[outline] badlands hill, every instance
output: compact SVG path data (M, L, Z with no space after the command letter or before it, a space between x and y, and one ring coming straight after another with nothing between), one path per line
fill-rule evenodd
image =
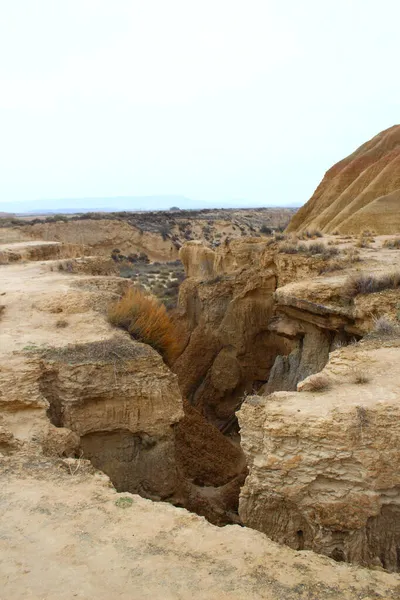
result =
M371 229L380 234L388 234L397 233L400 229L400 125L395 125L379 134L361 146L349 156L336 164L327 172L311 198L293 217L287 229L288 232L310 229L318 229L328 233L338 232L343 233L358 233L365 229Z

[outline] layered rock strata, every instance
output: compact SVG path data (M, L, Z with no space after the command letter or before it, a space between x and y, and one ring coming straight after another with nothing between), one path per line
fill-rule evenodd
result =
M86 459L109 476L118 490L137 493L154 500L164 500L190 508L217 524L237 521L239 487L243 483L245 466L242 453L192 408L187 406L185 415L177 379L152 347L132 340L128 335L112 328L104 318L108 303L126 290L127 280L115 277L94 277L51 271L52 265L31 263L2 266L3 288L0 330L0 452L8 454L20 451ZM97 266L84 260L77 266L90 270ZM214 452L220 459L213 459Z
M313 293L313 301L305 299L296 290L291 293L289 282L309 280L315 276L323 259L310 259L300 255L285 255L265 241L256 238L233 242L213 251L195 242L185 245L180 253L188 277L180 287L179 303L180 319L187 332L187 345L174 366L183 395L211 421L221 428L229 421L243 396L267 386L268 390L293 390L301 379L322 369L328 360L329 351L339 343L344 343L361 333L354 325L355 319L351 308L326 303L322 292ZM309 292L310 285L304 284Z
M349 156L329 169L311 198L292 218L286 231L291 232L308 229L319 229L327 233L337 231L341 233L358 233L366 229L374 230L377 234L397 234L400 229L400 125L396 125L378 134L361 146Z
M400 341L396 339L374 340L344 347L332 353L329 362L322 373L311 376L300 383L297 392L277 392L270 395L248 397L240 410L241 441L250 470L240 497L240 516L245 524L264 532L273 539L297 549L311 549L336 559L372 566L376 565L392 571L400 570L400 433L399 426L400 404L397 363L400 357Z

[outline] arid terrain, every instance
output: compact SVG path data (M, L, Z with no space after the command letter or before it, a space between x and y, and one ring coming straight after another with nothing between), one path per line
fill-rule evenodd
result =
M311 600L395 600L400 597L400 265L400 237L390 228L379 235L370 228L351 234L303 220L301 209L284 233L290 211L256 211L99 215L19 223L4 220L0 229L0 503L0 599L137 598ZM372 146L388 145L392 134L385 132Z
M185 210L149 212L89 213L79 215L56 215L48 217L22 218L0 218L0 224L3 229L0 236L3 242L15 242L32 240L56 241L66 244L79 245L90 248L92 254L109 256L114 249L127 256L136 253L145 253L151 260L160 261L176 260L179 250L184 243L191 240L198 240L215 248L226 240L253 235L264 235L272 231L285 229L296 209L284 208L260 208L256 209Z
M361 248L358 238L331 236L304 240L280 235L233 240L214 249L192 240L180 251L186 274L174 314L184 336L183 350L170 371L155 350L114 329L106 320L107 306L132 284L113 270L116 262L102 256L81 256L76 246L41 241L2 245L1 335L1 426L3 519L0 531L3 546L2 587L4 598L43 598L61 597L163 597L186 598L194 594L200 598L398 598L399 576L382 571L398 571L396 555L400 534L394 528L398 503L397 368L400 343L397 331L399 292L396 287L343 300L343 289L351 277L365 272L377 276L400 268L400 255L390 236L370 237ZM373 333L380 316L390 321L389 331ZM374 571L338 563L333 558L371 566ZM330 382L314 389L313 377L324 375ZM237 445L238 426L235 413L239 407L242 451ZM10 251L21 257L7 263ZM325 558L306 550L329 555Z
M339 232L343 234L350 233L355 234L371 228L378 234L396 233L400 232L400 125L395 125L379 134L328 170L324 178L309 201L299 210L290 223L288 231L311 229L319 229L328 233Z

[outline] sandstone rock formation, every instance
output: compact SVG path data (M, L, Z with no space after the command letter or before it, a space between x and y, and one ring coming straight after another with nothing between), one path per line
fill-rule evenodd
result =
M30 448L33 454L40 452L53 456L82 456L109 476L118 490L138 493L154 500L166 500L198 512L219 525L237 520L239 487L243 483L244 455L188 405L184 416L182 397L176 377L153 348L132 340L129 335L113 329L105 320L106 306L126 289L128 282L122 278L76 275L53 268L59 262L2 265L3 305L0 333L0 451L7 454ZM69 261L77 271L94 269L99 261L99 257ZM219 455L219 460L212 459L213 452Z
M364 271L370 275L400 270L400 258L398 254L381 246L384 239L378 240L376 248L361 249L358 262L339 258L338 271L319 276L319 270L327 264L321 256L308 257L301 254L285 254L278 245L265 240L247 238L246 240L234 240L213 251L194 241L182 247L181 255L188 277L180 287L179 304L180 320L187 332L187 341L184 351L172 368L178 375L182 394L211 421L221 428L228 424L244 395L259 390L264 393L282 390L295 390L298 382L324 368L330 352L337 347L359 339L373 327L375 319L383 315L396 319L400 298L397 290L385 290L378 294L360 295L350 302L343 298L343 288L349 276Z
M284 255L267 241L256 239L235 240L213 251L193 241L182 248L181 255L188 277L181 286L179 300L180 317L188 332L188 342L182 354L174 365L183 395L211 421L221 428L231 418L244 394L251 393L268 383L270 392L276 389L295 389L298 381L323 368L334 345L355 335L355 331L346 329L354 323L354 316L346 309L323 307L320 302L299 300L294 293L286 292L290 281L300 280L310 292L310 279L318 271L319 261L308 259L300 255Z
M398 427L400 412L398 371L397 367L400 356L400 340L396 338L385 341L372 340L341 348L330 355L330 361L320 375L313 375L298 385L298 392L278 392L271 395L247 398L239 413L242 446L246 455L250 471L240 497L240 514L245 524L264 532L273 539L297 549L312 549L336 559L367 565L379 565L391 571L400 571L400 472L400 432ZM325 376L324 388L318 381Z
M286 254L277 247L256 239L226 244L213 253L192 242L182 250L182 259L190 276L182 285L180 295L181 317L188 327L189 337L185 350L174 366L182 388L190 401L222 429L232 421L232 411L246 398L239 413L242 445L250 472L241 493L239 513L243 523L297 549L312 549L337 559L398 570L399 535L398 492L398 414L397 380L388 384L397 370L398 350L383 350L384 339L359 346L356 342L370 330L376 318L384 314L395 321L400 299L399 290L386 290L377 294L361 295L350 301L342 296L347 278L361 268L372 276L400 266L400 256L382 247L361 251L359 263L346 262L336 273L316 276L321 258L310 258L297 254ZM250 395L252 388L258 390L259 396ZM395 338L386 343L399 346ZM318 385L318 377L329 381ZM368 383L363 385L366 372Z
M360 147L352 154L335 165L329 170L309 201L294 215L287 229L288 232L310 229L319 229L325 232L358 233L366 229L374 230L378 234L398 233L400 229L400 125L395 125L379 134Z
M40 261L61 258L73 258L88 254L89 250L85 246L73 244L62 244L58 242L50 242L40 241L26 242L17 242L0 244L0 264L5 264L23 261Z
M87 246L91 248L91 253L110 256L113 249L118 249L125 254L143 252L147 254L151 260L174 260L179 254L171 239L163 239L160 233L144 232L124 221L110 219L96 220L86 219L65 222L47 223L39 223L22 227L24 233L34 239L54 240L66 244L71 244Z

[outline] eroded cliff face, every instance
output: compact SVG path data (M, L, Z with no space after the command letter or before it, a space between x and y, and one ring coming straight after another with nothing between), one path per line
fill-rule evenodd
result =
M360 342L380 314L395 318L399 297L398 291L388 290L380 293L357 297L351 302L342 295L348 275L359 271L360 265L348 264L345 271L319 276L319 259L285 255L267 244L254 240L226 245L212 255L197 244L186 246L182 252L182 259L190 276L183 284L180 296L182 317L190 332L186 349L175 366L184 393L207 417L222 429L233 422L232 411L243 403L238 413L242 448L250 471L240 495L239 516L244 524L298 550L311 549L339 560L379 566L395 572L400 568L399 430L397 426L400 408L397 375L400 344L398 336L381 339L373 335ZM382 249L363 254L361 264L371 274L387 269L387 252ZM257 395L244 393L253 389L259 391Z
M268 379L268 375L277 354L286 354L291 348L291 342L269 331L268 327L273 311L273 296L276 286L276 270L271 256L261 254L266 245L249 242L232 243L216 253L195 243L187 245L182 249L181 256L189 277L180 287L179 306L181 318L190 333L186 348L173 367L178 376L182 394L211 421L221 427L232 417L240 397L258 387ZM263 268L254 267L259 256L264 262ZM248 265L249 256L255 263Z
M289 282L308 280L315 277L320 265L321 260L282 254L266 241L255 238L232 242L214 251L195 242L183 246L180 255L188 277L181 286L179 300L180 319L188 331L188 342L184 351L174 366L183 395L215 424L222 428L232 420L236 408L244 395L259 390L294 390L299 381L323 368L328 360L329 351L336 345L361 334L354 326L354 315L346 308L328 307L322 304L318 294L313 295L314 302L303 299L300 294L291 294Z
M165 239L158 233L143 231L127 222L111 219L95 220L87 219L79 221L75 220L67 222L41 223L20 227L20 233L35 240L40 239L60 242L64 245L68 244L79 245L90 248L91 253L109 257L113 249L118 249L125 254L145 252L151 260L175 260L178 255L178 250L171 239Z
M117 490L138 493L147 498L166 501L189 508L219 525L237 520L239 489L244 480L245 464L242 453L189 405L185 410L177 379L154 349L131 339L129 335L111 327L105 317L107 305L125 290L129 282L121 278L65 274L47 263L34 263L1 266L4 281L0 329L0 353L2 367L0 373L0 452L7 454L18 452L49 455L55 457L74 457L87 460L110 477ZM80 265L92 268L85 259Z
M49 404L48 414L54 426L67 428L79 435L81 452L96 467L109 475L117 490L138 493L153 499L167 499L177 487L177 473L175 457L173 425L183 417L182 402L176 379L156 352L146 345L132 342L121 333L104 341L44 351L41 356L41 368L40 389Z
M377 565L392 571L400 570L400 434L398 426L400 411L398 387L398 361L400 357L400 343L398 338L383 340L369 340L334 351L322 373L310 377L298 384L298 392L278 392L271 395L248 397L238 414L241 428L241 443L247 458L249 473L240 496L240 516L245 524L264 532L273 539L297 549L311 549L336 559L367 565ZM324 386L318 389L322 377L326 379Z

